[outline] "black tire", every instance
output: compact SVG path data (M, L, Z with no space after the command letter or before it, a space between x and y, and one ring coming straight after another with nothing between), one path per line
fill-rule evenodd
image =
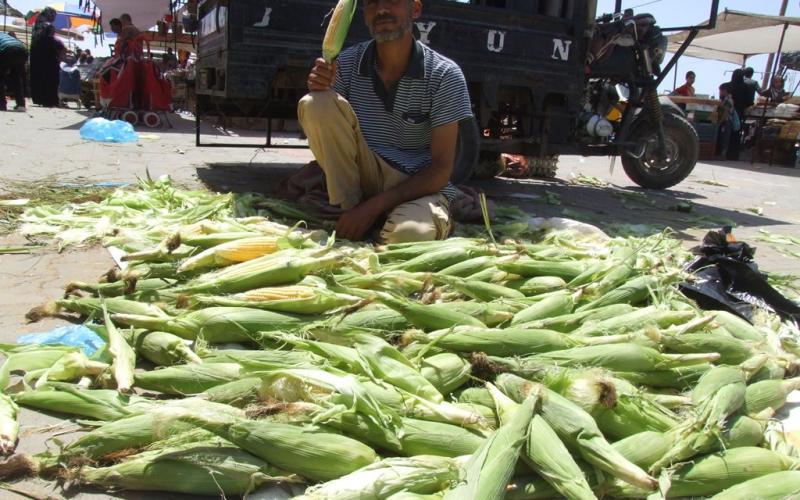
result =
M451 182L455 185L461 184L467 181L470 177L477 162L480 151L480 136L478 124L474 117L470 117L459 121L459 131L456 149L456 156L453 171L451 175Z
M653 157L657 141L657 131L646 117L640 116L632 126L629 141L636 142L638 146L622 153L622 165L629 178L639 186L649 189L667 189L683 181L693 170L697 162L699 154L699 138L694 128L686 118L669 112L663 116L665 139L667 150L667 160L660 166Z

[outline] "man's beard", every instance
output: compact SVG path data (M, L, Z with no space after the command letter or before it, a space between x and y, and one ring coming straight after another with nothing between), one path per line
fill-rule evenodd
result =
M412 29L412 22L410 18L404 23L392 31L384 32L376 32L374 23L382 20L378 17L370 28L370 32L374 40L379 43L393 42L402 38L406 33Z

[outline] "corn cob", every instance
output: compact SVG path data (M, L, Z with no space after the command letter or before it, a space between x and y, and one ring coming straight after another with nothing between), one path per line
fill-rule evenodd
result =
M514 312L520 307L512 302L502 301L497 301L486 303L482 303L474 301L463 301L461 302L449 302L445 304L447 308L457 313L469 315L489 327L495 327L507 322L513 317Z
M752 374L748 380L749 383L753 383L768 380L783 380L786 376L786 366L777 359L769 358L760 369Z
M471 367L470 363L453 353L443 353L431 356L422 360L420 364L420 374L424 377L443 395L447 395L462 386L470 379Z
M312 432L296 426L262 421L256 421L187 411L182 413L176 413L178 419L185 421L212 432L271 464L314 481L325 481L335 479L377 461L378 457L371 448L355 440L341 435L323 432Z
M461 327L450 330L437 331L420 338L423 342L427 342L450 351L464 353L481 352L494 356L516 356L534 353L543 353L565 349L581 345L578 341L565 334L553 331L512 328L498 329L492 329L468 327Z
M527 441L529 424L533 415L538 401L536 396L527 397L511 416L507 422L500 426L470 458L464 466L464 474L463 481L445 493L444 500L452 500L470 498L492 500L501 500L504 496L507 484L511 478L518 458Z
M202 275L183 286L176 289L181 292L233 293L271 286L296 283L300 281L309 274L331 270L339 266L344 261L344 256L336 252L329 252L320 256L318 250L286 250L230 266L223 269Z
M495 265L502 271L524 277L552 276L559 277L565 280L572 280L583 272L590 264L583 261L566 261L562 262L546 261L541 261L523 258L516 260L498 260Z
M334 330L339 331L346 331L354 329L362 329L392 332L401 331L405 330L411 326L408 320L401 313L389 308L381 308L361 310L338 317L333 317L328 326Z
M351 21L358 3L354 0L339 0L331 15L330 21L324 37L322 49L323 57L328 64L333 63L338 56L343 46L348 33Z
M778 410L786 404L786 400L789 394L794 391L800 389L800 377L786 380L766 380L754 383L747 387L745 395L744 412L749 415L755 415L766 409Z
M436 272L447 268L455 264L477 257L490 255L496 252L494 248L487 246L463 245L448 245L442 248L427 252L409 260L392 264L385 266L386 270L401 270L407 272Z
M616 304L610 306L582 312L568 314L546 318L521 325L527 328L540 329L548 329L563 332L572 332L579 328L583 323L591 323L596 324L605 320L620 317L637 309L627 304ZM581 337L586 335L580 333Z
M574 296L567 292L562 293L560 292L536 303L516 313L511 322L512 326L552 317L560 316L570 314L575 304Z
M567 284L562 278L555 276L538 276L523 281L517 289L527 296L533 296L549 292L560 290L567 288Z
M228 266L237 263L244 262L276 252L280 249L279 244L279 238L274 236L256 236L231 241L209 248L183 261L176 271L182 273L211 268Z
M147 411L153 407L154 403L144 398L133 395L125 396L114 390L79 390L73 385L56 382L51 382L48 386L37 390L18 393L13 396L16 403L22 406L36 409L86 417L107 421L115 420Z
M719 355L715 353L678 355L663 354L653 349L633 344L612 344L610 345L592 345L538 354L524 358L536 362L557 364L561 366L574 367L579 366L600 367L616 371L628 370L642 372L663 370L697 364L712 362L718 359Z
M627 437L614 443L613 446L620 454L633 463L645 470L648 469L669 451L673 443L669 436L665 433L652 431L644 431Z
M261 233L249 231L232 231L215 232L203 234L181 234L180 239L180 243L192 247L196 247L204 249L212 248L216 246L238 240L262 236Z
M422 305L416 302L401 298L385 293L378 293L377 298L385 305L400 313L413 325L423 329L434 330L449 328L455 326L465 326L486 327L481 321L469 315L454 310L450 305L440 304Z
M108 338L108 351L112 358L111 368L116 385L118 391L122 393L130 393L134 383L134 373L136 362L135 352L119 332L111 321L105 304L103 307L103 314L106 331Z
M645 275L631 279L624 284L606 293L597 299L578 308L578 312L612 304L625 303L635 305L645 301L650 295L651 291L657 290L669 280L662 277L649 275Z
M719 364L738 365L753 356L753 351L746 343L735 338L706 333L688 334L677 335L661 334L659 342L666 350L676 353L690 353L715 352L720 354Z
M335 293L324 288L299 285L282 287L262 288L227 296L218 296L202 295L194 296L190 300L205 306L211 305L229 307L247 307L285 313L313 315L325 313L337 308L355 304L360 299L352 296Z
M146 390L156 391L167 394L181 395L196 394L203 392L215 386L234 381L241 377L243 373L242 367L234 363L206 363L202 364L179 365L146 372L136 373L135 378L136 387Z
M494 256L478 256L452 265L441 270L437 274L441 276L450 276L466 278L493 266L494 264Z
M238 408L257 403L260 399L261 379L256 377L248 377L212 387L198 394L197 397L207 401L219 403Z
M376 248L381 263L397 261L406 261L419 256L430 251L453 246L471 246L485 244L486 240L467 238L453 237L443 241L428 241L408 243L391 243Z
M0 456L4 457L13 454L16 447L19 433L19 425L17 421L17 416L18 408L15 402L8 396L0 392Z
M104 303L110 314L132 314L159 318L168 317L164 311L153 305L117 297L105 299L90 297L76 299L63 299L31 310L26 316L30 321L37 321L43 317L53 316L58 314L61 310L67 310L88 317L101 318Z
M378 378L429 401L442 402L444 397L424 376L420 374L407 358L395 348L382 339L369 335L361 334L356 337L356 351L368 363L371 373Z
M542 416L567 446L577 449L583 459L598 468L633 485L650 490L656 487L656 481L641 469L623 457L605 440L592 417L578 406L554 392L541 386L509 374L502 374L497 379L497 386L511 398L519 402L533 390L543 390Z
M257 333L261 331L272 331L298 328L304 321L298 317L258 309L238 307L211 307L173 317L165 316L157 317L128 314L114 314L111 320L125 325L157 331L164 331L191 340L202 338L210 343L217 343L251 341L258 338Z
M63 346L27 345L20 345L0 344L0 351L7 358L0 367L0 391L5 390L9 383L12 372L34 372L38 370L46 370L52 366L62 357L67 354L76 352L78 348Z
M577 329L572 332L576 335L589 336L614 335L641 330L644 326L651 324L664 328L689 321L695 317L695 313L691 311L661 311L651 306L634 310L627 314L600 320L588 319ZM610 306L606 306L606 311L613 311ZM587 312L592 310L588 308Z
M171 333L130 329L122 332L128 342L136 351L139 356L158 366L170 366L182 363L194 363L199 364L204 361L187 345L185 340Z
M76 381L85 376L95 376L99 375L109 368L108 364L102 362L90 360L82 351L67 353L62 356L49 367L37 370L33 370L26 373L24 379L27 383L37 378L34 388L38 389L45 386L50 381Z
M102 468L85 467L80 470L78 476L80 482L113 488L150 491L162 491L192 495L245 495L254 488L281 478L289 479L285 473L273 467L266 462L234 446L220 446L213 442L206 444L200 442L192 446L148 452L136 455L118 464Z
M562 497L562 494L555 490L555 488L538 475L532 475L530 476L522 476L513 478L507 487L506 500L548 500Z
M494 408L494 401L491 395L486 388L480 387L471 387L460 391L457 397L458 403L463 403L481 405L490 408Z
M800 471L783 471L769 474L743 482L724 490L709 499L712 500L750 500L756 498L764 500L781 500L795 498L800 495Z
M727 331L736 338L740 340L759 343L764 341L764 336L749 323L745 320L726 311L714 311L714 320L719 324Z
M645 372L632 372L615 370L614 375L619 378L626 380L632 384L664 389L690 390L695 383L699 380L701 376L712 368L712 364L701 364L682 367L666 370L660 370Z
M365 467L338 479L308 488L304 494L296 498L296 500L327 500L332 498L374 500L394 498L396 493L428 494L438 492L459 479L459 469L455 461L447 458L423 455L409 458L388 458Z
M475 300L486 302L490 302L497 299L521 299L525 298L524 294L516 290L501 285L479 281L461 279L444 276L440 276L434 275L433 280L437 283L445 284L449 287Z
M109 283L96 283L70 282L65 289L65 294L70 294L77 290L88 292L97 297L117 297L125 295L129 295L136 291L141 292L152 292L166 289L176 284L178 281L161 278L151 278L146 279L118 281Z

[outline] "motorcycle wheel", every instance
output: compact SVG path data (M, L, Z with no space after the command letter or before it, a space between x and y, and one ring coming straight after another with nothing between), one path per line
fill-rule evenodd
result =
M625 151L622 156L622 165L629 178L639 186L649 189L667 189L683 181L692 171L697 162L699 154L699 139L696 131L689 121L683 117L670 113L663 116L666 151L666 157L663 161L656 158L656 153L658 138L656 129L649 120L643 117L633 124L629 140L638 144L633 150Z

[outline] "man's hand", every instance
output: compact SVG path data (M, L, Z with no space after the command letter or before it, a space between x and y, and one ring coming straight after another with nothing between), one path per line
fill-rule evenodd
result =
M308 77L307 84L309 91L326 91L330 89L335 81L336 71L336 62L329 64L322 58L318 58Z
M337 237L353 241L358 241L362 240L367 232L373 225L378 218L384 213L384 209L376 199L372 198L343 213L339 219L336 228Z

